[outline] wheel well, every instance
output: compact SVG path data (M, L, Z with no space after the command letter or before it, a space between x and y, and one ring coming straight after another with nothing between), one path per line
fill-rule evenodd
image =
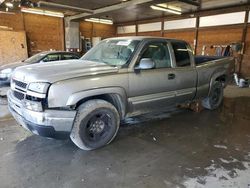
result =
M93 96L85 98L77 102L76 106L75 104L75 109L77 109L80 105L89 100L100 99L104 100L110 103L115 106L115 107L117 110L119 114L121 119L125 117L125 105L123 101L121 96L118 94L103 94L101 95Z
M225 83L227 78L226 75L222 75L218 77L214 80L217 81L219 81L223 83Z

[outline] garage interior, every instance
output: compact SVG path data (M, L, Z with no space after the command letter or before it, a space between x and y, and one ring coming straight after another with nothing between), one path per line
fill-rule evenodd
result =
M186 40L193 49L194 55L223 56L226 48L230 46L230 56L235 58L235 73L246 83L245 87L238 87L234 80L225 88L223 103L219 109L212 111L204 110L197 112L182 107L176 111L157 114L148 114L126 119L122 122L117 136L112 143L100 149L92 151L84 151L78 148L69 140L59 140L47 139L33 134L21 128L9 113L6 93L10 88L4 84L0 86L0 187L101 187L105 188L110 187L191 187L249 187L250 161L250 90L249 86L250 70L250 0L244 0L104 0L70 0L0 0L0 67L16 62L24 60L40 52L54 50L72 52L83 55L90 49L104 39L115 37L146 36Z

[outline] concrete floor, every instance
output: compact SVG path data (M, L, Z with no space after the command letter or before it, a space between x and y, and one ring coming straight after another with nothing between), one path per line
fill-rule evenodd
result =
M0 187L7 188L12 187L25 188L32 187L41 188L48 187L52 188L91 187L115 188L124 187L135 188L145 187L152 188L171 187L198 187L249 187L250 181L249 177L250 171L250 89L237 89L231 86L225 92L224 104L219 110L211 112L206 110L200 113L194 113L185 109L173 114L163 114L133 118L124 122L117 137L110 145L98 150L89 152L82 151L72 144L70 140L63 141L47 139L31 134L16 124L15 120L6 118L0 120Z

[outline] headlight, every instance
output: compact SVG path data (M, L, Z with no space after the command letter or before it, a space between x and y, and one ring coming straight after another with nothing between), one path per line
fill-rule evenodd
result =
M39 93L44 94L46 94L50 85L49 83L44 83L40 82L42 83L30 83L28 87L28 90Z
M5 69L1 71L0 72L4 74L9 74L13 71L12 70L11 68L6 68L8 69Z
M40 102L38 102L26 100L24 102L24 106L28 109L30 110L39 112L43 111L42 103Z

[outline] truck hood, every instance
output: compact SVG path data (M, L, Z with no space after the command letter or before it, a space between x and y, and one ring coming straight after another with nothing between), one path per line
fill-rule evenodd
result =
M94 75L114 72L118 72L118 68L109 66L104 63L96 62L81 60L67 60L63 61L60 61L52 62L29 65L22 67L17 68L14 72L12 76L12 78L28 83L35 82L47 82L52 83L63 80L84 76L89 76Z
M0 66L0 70L2 70L10 68L14 70L16 68L22 66L27 65L27 64L21 61L13 63L12 63Z

